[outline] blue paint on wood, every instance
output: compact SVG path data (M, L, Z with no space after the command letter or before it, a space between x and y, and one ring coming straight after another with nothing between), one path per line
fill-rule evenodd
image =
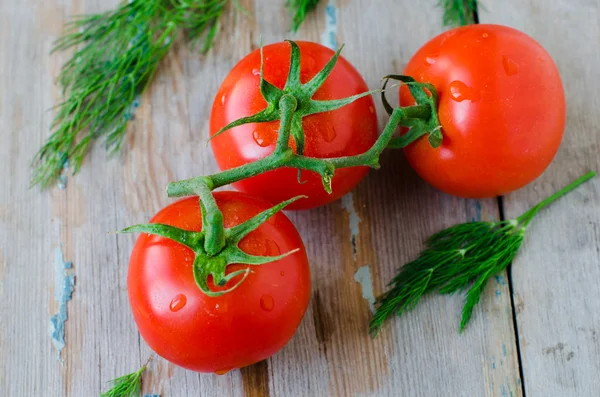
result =
M148 394L144 395L144 397L160 397L160 395L158 394Z
M342 197L341 202L342 208L345 209L348 214L349 220L349 226L351 234L350 242L352 247L352 251L353 259L356 260L357 252L357 239L359 232L359 228L360 218L355 208L352 193L349 193Z
M354 275L354 280L361 285L362 291L362 296L369 304L369 308L372 313L375 313L375 304L376 300L374 295L372 278L369 266L368 265L359 268Z
M67 183L67 174L69 167L69 161L70 160L66 159L63 165L61 173L58 178L58 182L57 184L59 189L64 190L66 189Z
M59 307L58 312L50 318L50 334L53 343L57 351L57 360L61 359L61 353L65 346L65 323L68 318L67 308L67 304L71 299L73 294L75 283L75 276L68 270L72 269L72 262L68 262L64 260L64 256L60 244L55 251L55 269L56 273L55 286L55 299Z
M337 10L334 0L330 0L325 10L325 21L326 27L321 37L321 43L327 47L335 50L338 48L337 35L337 21L338 23Z
M497 284L499 284L505 286L507 285L505 278L501 275L496 275L495 277Z
M472 220L473 222L482 220L482 209L480 201L475 201L475 209L476 213L474 217L472 217Z

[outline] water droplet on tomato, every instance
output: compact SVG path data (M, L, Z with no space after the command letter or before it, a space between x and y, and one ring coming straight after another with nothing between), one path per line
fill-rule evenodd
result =
M309 81L314 75L313 71L315 68L316 63L313 57L309 56L302 56L300 64L300 79L301 83L305 83Z
M437 56L427 56L425 59L426 66L430 66L435 64L437 61Z
M221 100L221 104L223 105L225 104L226 96L227 95L222 95Z
M449 87L450 93L453 99L458 102L461 102L465 100L468 100L472 102L479 100L479 96L478 92L471 87L468 86L464 83L460 81L452 81Z
M331 123L327 122L321 125L321 133L323 137L326 142L331 142L335 139L337 134L334 127Z
M515 63L515 62L510 59L506 56L503 56L502 59L503 68L508 76L512 76L517 74L518 72L518 67Z
M280 274L282 276L284 276L285 275L284 271L281 271Z
M370 106L369 109L370 113L373 114L375 113L375 108L372 106Z
M170 309L172 312L176 312L180 310L186 305L187 301L187 300L186 296L182 294L178 294L173 299L170 304Z
M489 34L487 33L483 33L482 36L484 38L488 38L489 36Z
M316 63L315 59L312 56L308 55L304 55L301 59L301 64L302 62L301 68L304 72L309 73L313 71L315 67Z
M263 130L255 130L253 133L253 138L256 143L261 147L267 147L275 143L275 135L271 133L267 132Z
M260 305L263 310L268 311L272 311L274 307L274 300L272 296L267 294L264 294L260 299Z
M265 253L262 255L273 256L277 256L281 254L281 252L280 248L277 243L271 240L266 240L265 245L266 246Z
M215 311L219 314L223 314L227 313L228 309L228 305L226 301L218 303L215 306Z
M252 70L252 74L256 76L260 76L260 69L258 68L253 68Z
M215 371L215 374L218 375L224 375L231 371L231 368L227 368L223 369Z

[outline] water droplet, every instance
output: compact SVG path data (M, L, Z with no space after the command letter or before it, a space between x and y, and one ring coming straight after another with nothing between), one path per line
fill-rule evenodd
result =
M226 301L222 301L224 302L217 303L215 306L215 311L219 314L223 314L227 313L228 309L228 305Z
M305 73L309 73L312 72L315 67L316 63L315 59L312 56L306 55L301 58L302 64L302 68Z
M512 76L517 74L518 72L518 67L515 63L514 61L503 55L502 60L503 68L508 76Z
M464 83L460 81L453 81L449 87L451 96L455 100L459 102L466 100L473 102L479 100L479 93L474 89L468 86Z
M488 38L489 36L489 34L487 33L483 33L482 36L484 38Z
M231 372L231 368L227 368L223 369L215 371L215 374L218 375L224 375L228 373L230 370Z
M260 69L258 68L253 68L252 70L252 74L256 76L260 76Z
M226 96L224 95L222 95L221 100L221 104L223 105L225 104Z
M369 110L371 114L375 113L375 109L372 105L371 107L370 105Z
M323 124L322 123L321 132L321 133L323 137L326 142L331 142L335 139L337 134L333 125L333 124L327 122Z
M272 296L267 294L264 294L260 299L260 305L263 310L268 311L272 311L274 307L274 300Z
M437 61L437 57L432 56L428 56L425 58L426 66L430 66L435 64Z
M267 147L275 143L275 136L272 134L263 130L255 130L253 133L253 138L256 143L261 147Z
M281 271L280 274L282 276L284 276L285 275L284 271Z
M277 256L281 254L281 252L280 248L277 243L271 240L266 240L265 245L266 245L265 254L263 255L272 256Z
M186 296L182 294L178 294L173 299L170 304L170 309L172 312L176 312L180 310L186 305L187 301L187 300Z

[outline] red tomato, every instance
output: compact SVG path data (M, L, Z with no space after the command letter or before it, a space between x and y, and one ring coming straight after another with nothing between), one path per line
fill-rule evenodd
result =
M308 116L303 119L305 138L305 156L319 158L337 157L360 154L368 150L378 137L378 126L374 103L372 97L365 97L335 111ZM296 169L279 169L233 184L238 189L273 203L278 203L298 195L305 195L310 198L300 200L290 205L288 209L303 209L317 207L336 200L350 191L361 181L368 171L364 166L337 170L332 182L333 194L327 194L318 175L308 171L302 173L302 183L298 183ZM245 57L230 71L217 93L212 109L210 120L210 132L212 136L223 127L234 120L254 114L264 109L267 105L259 90L260 51L256 50ZM211 141L214 155L221 170L227 170L265 157L274 151L280 121L266 123L248 124L231 129ZM367 85L355 68L341 56L330 75L312 99L321 100L339 99L368 91ZM283 90L290 65L290 45L284 42L264 46L264 79ZM319 44L308 42L298 42L301 53L301 82L305 83L321 70L335 52Z
M564 92L558 70L549 54L532 38L512 28L494 25L473 25L448 31L438 36L423 46L408 63L405 73L418 81L432 83L439 92L439 114L444 136L442 146L433 150L425 137L404 148L408 161L418 174L433 186L445 192L462 197L483 198L506 194L531 182L547 168L558 150L564 131L566 114ZM404 86L400 92L402 105L414 103Z
M310 290L310 276L305 248L297 231L284 214L278 213L240 242L239 248L252 255L275 256L299 248L299 251L279 261L253 267L253 271L237 289L218 297L210 297L204 294L195 283L192 268L194 254L190 249L166 238L145 234L140 235L132 252L128 275L128 292L134 319L143 338L156 353L179 366L196 371L222 374L232 369L246 366L268 358L282 348L291 338L299 325L308 305ZM217 192L214 196L223 214L226 228L235 226L270 207L267 202L236 192ZM180 200L164 208L152 219L151 223L163 223L194 231L201 231L201 219L198 198L192 197ZM223 287L216 287L209 278L209 285L214 291L233 286L240 278L235 278ZM227 268L227 273L246 267L239 265L232 265Z

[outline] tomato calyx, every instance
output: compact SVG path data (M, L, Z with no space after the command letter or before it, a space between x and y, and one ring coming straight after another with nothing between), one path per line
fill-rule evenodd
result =
M167 193L169 197L182 197L198 193L198 185L208 186L208 191L279 168L285 167L311 171L321 176L324 189L331 194L331 182L336 169L363 166L379 169L379 156L386 147L397 148L406 146L427 133L430 144L435 148L441 144L442 136L437 107L438 98L436 89L432 84L416 82L411 76L387 75L382 90L382 98L384 106L390 117L381 135L370 149L359 155L331 158L313 158L302 155L301 150L303 143L302 118L319 108L319 112L333 110L373 92L368 92L344 99L328 101L315 101L310 98L316 87L301 95L297 94L318 79L321 85L332 69L339 52L329 62L310 82L301 85L295 76L299 73L299 52L297 44L290 41L292 48L292 64L285 89L281 91L262 78L262 60L261 64L261 91L268 104L266 109L254 115L239 119L231 123L216 133L213 138L230 128L247 123L281 120L275 150L269 155L256 161L212 175L193 178L169 183ZM392 108L384 94L389 79L399 80L407 85L416 102L414 106ZM409 133L394 139L394 133L399 126L410 127ZM290 134L297 142L296 152L289 146ZM204 202L210 199L206 193Z
M263 67L264 63L262 45L260 49L261 58L260 77L260 91L267 104L265 109L253 115L241 118L230 123L213 135L211 139L234 127L249 123L270 122L283 119L284 114L282 110L281 101L284 96L292 96L296 101L296 106L290 110L286 110L287 116L291 118L291 135L296 145L296 153L300 155L304 154L304 147L305 137L301 118L311 115L336 110L361 98L380 91L378 90L369 91L345 98L324 101L311 99L331 74L344 45L339 48L325 66L311 80L303 85L300 80L300 48L294 41L286 40L291 46L290 67L284 88L280 89L263 78Z
M411 128L406 134L399 137L392 138L387 146L390 148L403 148L421 137L427 134L429 143L433 148L437 148L441 145L443 138L438 113L438 96L437 91L432 83L425 83L417 82L413 77L402 75L388 75L383 78L384 82L381 95L383 105L387 113L391 116L395 109L389 104L385 95L385 90L390 80L396 80L406 85L417 104L428 108L428 114L420 114L406 115L399 123L400 126Z
M251 255L239 249L239 244L242 239L288 205L304 196L299 196L283 202L260 213L248 220L236 226L229 228L223 228L223 217L221 211L217 209L209 212L208 208L213 204L204 203L202 193L200 200L203 224L203 230L199 232L186 230L164 224L140 224L123 229L120 233L146 233L167 238L187 247L194 252L193 270L195 282L202 292L211 297L221 296L234 290L243 283L251 272L251 267L228 273L226 272L228 265L237 264L256 266L277 261L297 252L299 248L277 256L261 256ZM212 277L214 285L222 287L238 276L242 276L234 285L226 289L215 291L210 288L208 282L209 277ZM222 244L216 253L214 244L216 236L222 239ZM209 190L208 194L213 197Z
M300 51L298 45L292 41L288 41L291 47L290 69L285 87L282 91L263 78L262 46L261 53L260 91L267 102L267 107L259 113L236 120L219 130L211 139L231 128L248 123L280 121L277 142L273 153L259 160L209 176L202 176L170 183L167 188L168 197L182 197L198 193L199 184L211 190L279 168L285 167L311 171L320 174L325 191L331 193L331 182L336 169L363 166L379 169L379 156L386 147L404 147L427 132L432 146L436 147L441 144L441 129L437 113L437 93L432 84L420 83L409 77L391 75L386 77L382 90L370 91L346 98L327 101L312 100L311 97L329 76L340 54L341 48L315 77L305 84L300 84ZM415 97L416 105L405 107L392 108L383 95L384 105L390 116L387 125L373 146L367 151L358 155L333 158L311 158L303 155L304 135L302 124L302 118L308 115L335 110L364 96L384 90L389 79L403 79ZM410 133L398 138L393 138L395 130L401 125L411 127ZM289 145L291 135L297 144L295 152Z

